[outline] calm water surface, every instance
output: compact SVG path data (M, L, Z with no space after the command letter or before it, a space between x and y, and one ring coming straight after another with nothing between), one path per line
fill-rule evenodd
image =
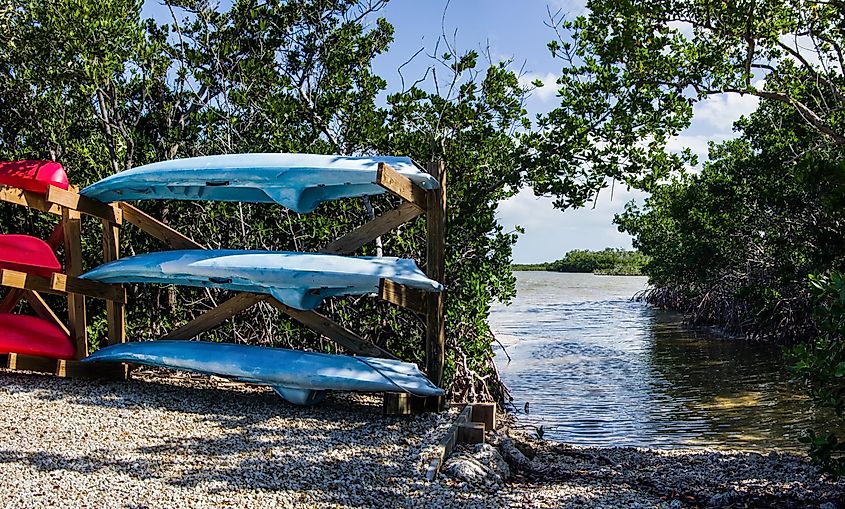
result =
M820 426L826 417L814 411L809 401L792 388L779 349L767 345L724 339L703 332L683 329L677 315L657 311L642 303L632 302L629 298L646 287L646 278L536 272L517 272L518 295L512 305L496 307L492 314L492 327L512 358L511 362L499 348L495 360L519 410L529 401L529 414L520 416L521 425L543 426L547 438L583 445L622 445L656 447L683 447L698 446L761 450L802 448L796 439L810 425Z

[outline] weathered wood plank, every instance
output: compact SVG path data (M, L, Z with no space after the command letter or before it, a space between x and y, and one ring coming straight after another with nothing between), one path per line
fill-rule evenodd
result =
M123 217L126 221L152 236L160 240L172 248L177 249L206 249L205 247L139 209L125 202L120 202L119 206L123 212Z
M4 186L0 186L0 201L16 204L44 212L62 216L62 207L56 204L47 201L44 195L39 194L12 187Z
M79 212L118 224L122 224L122 213L119 207L111 204L107 204L88 198L70 190L66 190L53 186L49 186L46 195L46 202L53 204L58 205L67 209Z
M401 285L386 279L381 279L379 289L379 298L398 306L423 314L427 313L427 293L421 290Z
M129 365L124 363L82 363L78 361L67 361L63 360L58 362L54 374L59 377L76 378L91 378L98 379L127 380L129 372Z
M348 350L359 355L397 359L389 352L368 341L341 325L322 315L313 311L305 311L292 308L280 302L274 298L268 298L267 302L312 330L328 338Z
M28 371L53 374L56 372L58 361L54 359L18 354L14 353L10 353L3 356L6 360L1 365L7 369L22 371Z
M426 170L440 182L440 188L428 192L427 229L427 247L426 270L428 277L441 283L445 283L445 260L447 213L446 190L446 171L443 161L436 161L428 164ZM445 292L427 294L426 333L426 372L429 378L435 385L440 386L442 382L445 359Z
M49 278L24 273L7 269L0 269L0 285L12 288L33 290L39 292L60 295L72 293L105 300L111 300L125 304L126 300L125 291L117 285L112 285L70 277L64 274L54 274Z
M432 460L427 469L426 475L427 481L432 481L436 478L446 459L453 451L457 444L461 426L472 420L472 406L466 405L446 434L437 445L437 456Z
M24 292L24 296L30 306L37 315L42 318L51 322L62 330L66 335L70 336L70 331L64 323L55 313L41 296L41 295L32 290L19 290Z
M126 380L128 376L129 365L125 364L103 363L83 363L71 360L67 361L13 353L0 355L0 368L18 371L27 371L54 375L62 377L77 378L101 378L117 380Z
M483 423L485 431L495 430L497 423L496 417L497 415L497 404L492 402L490 403L477 403L473 404L473 408L472 421L478 423Z
M403 202L400 206L381 215L330 243L321 252L332 254L350 254L382 235L386 234L403 224L420 215L422 211L412 203Z
M240 293L214 308L199 316L183 326L167 334L159 339L192 339L201 333L209 330L229 319L241 312L266 299L267 296L248 293Z
M431 192L423 189L415 184L409 179L398 172L387 163L379 163L376 183L384 188L391 193L414 205L422 211L426 211L429 205L428 196Z
M466 423L458 427L458 435L457 439L458 443L479 444L484 442L484 435L485 427L483 423L477 422L472 422Z
M64 228L65 258L65 267L66 275L64 279L66 289L68 277L75 278L83 273L81 239L81 217L78 211L63 208L62 220ZM71 339L76 346L77 358L87 357L88 353L86 305L84 296L76 293L68 293L68 321ZM51 282L62 279L55 273L51 279Z
M125 319L125 309L124 304L110 300L106 300L107 325L108 329L107 334L107 344L112 345L126 342ZM102 220L104 262L110 262L118 259L120 255L119 232L119 226L115 223L106 220Z

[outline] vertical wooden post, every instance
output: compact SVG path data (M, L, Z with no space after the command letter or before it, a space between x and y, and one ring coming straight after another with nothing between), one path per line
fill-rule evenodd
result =
M75 277L82 274L81 222L80 212L63 207L62 210L66 268L66 275ZM87 334L86 325L86 306L84 296L76 294L68 294L68 319L71 338L75 343L77 351L77 358L85 358L88 354Z
M107 344L112 345L126 342L125 327L125 308L123 304L108 300L106 301L107 313L108 333ZM102 221L103 237L103 245L104 261L107 262L113 261L118 259L120 255L119 250L119 226L113 222L103 219Z
M427 171L439 181L440 187L427 193L428 198L427 209L427 254L426 267L428 277L438 282L445 283L445 259L447 214L446 199L446 172L443 160L430 162L427 166ZM445 293L429 293L427 303L426 326L426 367L427 375L434 384L438 386L442 384L445 355Z

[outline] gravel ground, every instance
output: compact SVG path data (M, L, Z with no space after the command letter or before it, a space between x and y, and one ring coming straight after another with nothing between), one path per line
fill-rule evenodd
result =
M776 454L772 456L706 451L661 452L631 449L584 449L518 437L517 442L533 459L531 471L519 471L505 484L472 485L443 476L431 484L423 476L437 444L458 412L412 417L382 417L378 397L335 395L315 408L288 406L267 389L193 376L143 375L129 382L70 380L0 371L0 507L16 508L45 507L150 508L191 507L621 507L690 507L712 505L805 507L831 503L836 507L845 500L843 486L822 480L802 458Z

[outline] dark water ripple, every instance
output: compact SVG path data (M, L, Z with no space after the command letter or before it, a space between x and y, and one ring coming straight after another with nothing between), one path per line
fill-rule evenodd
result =
M619 445L658 447L700 446L757 449L798 449L797 438L808 426L823 427L828 415L815 411L808 400L792 387L779 350L771 346L722 339L706 333L685 330L675 315L659 312L628 298L646 286L644 278L634 278L531 272L518 274L518 296L512 306L495 308L492 318L494 331L506 346L511 362L499 351L496 361L504 379L511 389L517 409L530 402L530 414L521 416L520 424L544 427L546 437L571 443L602 446Z

